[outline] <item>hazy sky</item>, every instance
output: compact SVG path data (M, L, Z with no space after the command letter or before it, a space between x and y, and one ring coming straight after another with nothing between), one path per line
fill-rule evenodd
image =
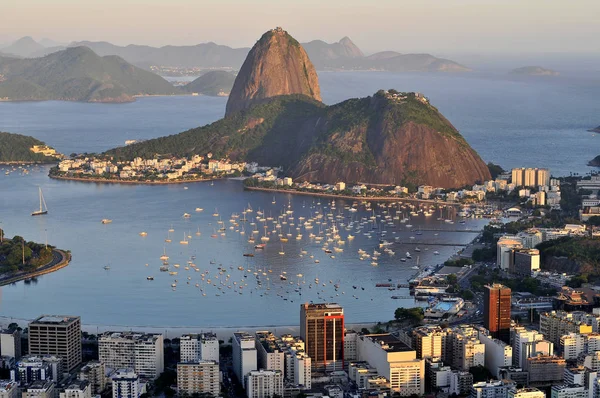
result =
M348 34L366 53L386 49L404 52L529 52L576 52L591 53L600 51L600 0L309 0L0 0L0 42L5 42L27 35L39 39L47 37L60 41L87 40L104 40L123 45L131 43L152 45L189 44L211 41L236 47L251 46L264 30L280 25L302 42L320 38L331 43Z

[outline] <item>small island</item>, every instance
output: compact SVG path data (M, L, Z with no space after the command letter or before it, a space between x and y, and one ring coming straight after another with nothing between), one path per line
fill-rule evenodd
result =
M539 66L526 66L514 69L509 73L512 75L535 76L558 76L559 72Z
M4 235L4 231L0 229L0 286L6 285L35 277L56 271L68 265L70 260L70 254L66 252L49 245L25 241L24 237L15 236L11 239L7 239Z
M235 75L234 73L222 70L214 70L206 73L189 83L181 87L186 91L193 94L198 94L212 96L228 96L233 86L235 79Z
M600 126L599 126L595 128L594 128L587 130L590 132L600 133Z
M54 163L59 161L64 157L54 149L48 146L43 142L32 137L4 132L0 132L0 164L30 164L37 163L39 164Z

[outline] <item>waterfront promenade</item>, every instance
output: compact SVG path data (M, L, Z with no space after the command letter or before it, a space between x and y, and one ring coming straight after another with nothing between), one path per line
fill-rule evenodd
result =
M53 249L52 254L52 260L48 264L41 266L33 272L22 272L10 275L0 276L0 286L4 286L27 279L47 274L57 271L67 266L70 261L70 254L58 249Z

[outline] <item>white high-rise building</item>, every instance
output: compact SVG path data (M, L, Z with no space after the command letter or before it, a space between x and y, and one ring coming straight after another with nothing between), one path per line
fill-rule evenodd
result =
M258 370L250 371L246 376L246 393L248 398L270 398L276 395L283 396L283 373L278 370L262 370L256 371Z
M470 398L507 398L508 393L511 389L515 387L515 383L511 381L507 380L494 380L486 382L480 382L473 384L470 394Z
M216 361L206 361L202 360L197 362L178 363L177 368L177 384L179 394L189 396L196 394L208 393L215 397L220 394L220 388L219 365Z
M254 336L245 332L235 332L232 341L233 369L238 379L245 389L246 387L245 381L246 379L246 375L250 372L258 369L257 353Z
M91 398L92 396L90 383L88 381L76 380L66 387L64 391L59 393L60 398Z
M284 373L285 371L285 355L277 343L278 338L272 333L268 331L256 331L256 346L258 357L258 368L268 370L278 370Z
M512 347L501 340L493 338L486 329L482 328L479 331L478 338L485 347L485 367L497 378L499 378L499 371L501 367L512 366L513 356Z
M525 366L526 360L528 358L527 353L524 352L523 348L523 344L530 342L540 341L544 339L544 335L536 331L532 330L525 329L524 327L517 327L513 329L514 333L513 340L513 361L515 366L522 368Z
M378 375L386 378L390 383L390 387L393 392L397 392L402 396L408 396L414 394L421 395L424 393L425 381L425 371L424 360L416 358L416 351L389 334L360 335L358 341L358 350L359 360L366 362L376 369Z
M99 358L108 368L115 369L132 368L137 375L141 378L150 379L156 379L164 370L164 342L162 334L150 334L135 332L106 332L100 336L98 340L99 346Z
M565 359L576 359L581 354L590 354L597 351L600 351L600 334L596 333L592 333L585 335L574 333L570 333L560 338L560 343L561 351Z
M514 388L508 391L508 398L545 398L545 394L543 392L536 388L526 388L518 389Z
M451 364L456 368L463 371L467 371L472 367L485 365L485 346L478 338L478 330L468 325L462 325L452 329L448 336L451 342L452 351L446 353L446 358L451 360Z
M12 331L8 330L2 330L0 333L0 356L7 356L12 357L16 360L19 360L21 356L21 333L17 330Z
M112 377L112 398L139 398L141 394L138 375L131 369L118 369Z
M196 362L202 360L219 362L219 342L216 334L210 333L203 333L201 334L187 334L182 336L180 340L180 362Z
M582 385L571 385L563 384L561 385L556 385L552 386L551 394L551 398L588 398L588 390Z

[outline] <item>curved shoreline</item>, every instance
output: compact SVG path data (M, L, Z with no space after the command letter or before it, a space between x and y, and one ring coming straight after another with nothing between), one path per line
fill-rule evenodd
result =
M61 257L61 259L56 265L45 268L45 266L40 267L36 271L29 273L14 276L6 279L0 280L0 286L10 285L10 284L14 283L31 278L51 273L59 270L65 267L69 264L70 260L70 255L63 251L58 249L53 249L53 253L54 252L58 253Z
M244 190L281 193L285 193L308 196L350 200L357 201L386 202L409 201L424 203L449 205L456 206L460 206L460 203L451 203L442 201L438 201L422 199L399 197L364 197L345 195L339 195L327 193L310 192L285 189L280 189L256 187L251 187L245 186Z
M188 183L192 183L212 181L219 178L201 178L185 180L165 181L138 181L115 179L90 178L74 177L51 175L49 173L48 177L53 179L69 181L86 182L95 183L118 184L141 185L166 185Z

